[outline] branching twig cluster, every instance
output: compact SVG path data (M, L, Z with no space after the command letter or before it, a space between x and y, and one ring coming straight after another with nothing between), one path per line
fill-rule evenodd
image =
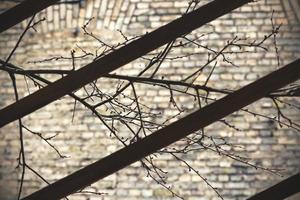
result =
M169 124L172 120L177 118L184 113L192 111L182 107L176 98L177 94L193 97L198 108L217 100L211 94L223 96L234 91L210 87L211 78L221 63L234 67L239 67L229 58L232 54L256 52L256 50L269 51L264 45L267 40L273 39L279 65L279 59L276 36L281 28L273 23L273 13L272 16L272 32L260 40L253 40L236 36L218 50L203 44L203 39L207 34L196 35L192 34L184 35L169 43L162 48L141 58L146 64L145 68L136 75L107 74L101 79L95 81L72 93L68 94L74 101L72 123L76 114L77 104L81 104L93 113L106 128L112 137L118 140L123 146L127 146L149 135L153 132ZM221 193L202 174L187 161L182 156L191 152L210 151L233 160L254 168L264 170L278 175L281 170L262 167L252 163L249 158L241 157L233 150L236 146L229 143L223 137L212 137L203 129L180 141L180 145L165 148L141 160L141 165L146 172L147 176L167 190L175 197L182 198L167 182L167 170L155 164L155 159L164 154L168 154L198 176L223 200ZM42 75L53 75L66 76L76 69L76 61L90 57L96 60L125 45L141 36L130 38L120 31L119 32L124 40L122 43L110 44L88 30L88 26L92 20L92 18L83 25L82 30L85 36L90 37L100 44L95 52L91 52L77 45L77 50L71 50L69 56L64 55L29 62L35 64L53 61L68 60L72 61L72 65L69 70L53 69L46 70L42 69L27 70L9 63L10 59L27 31L33 28L45 19L34 22L33 16L13 50L5 61L0 61L0 69L9 73L14 89L16 101L18 101L18 93L15 75L22 75L27 80L33 82L36 87L40 88L52 83ZM277 113L277 117L264 115L247 109L240 110L256 117L262 117L276 122L281 126L300 130L300 125L290 119L282 110L281 105L285 105L298 109L299 107L282 99L286 97L300 96L298 84L274 92L268 96L274 103ZM163 122L155 122L157 117L161 117L162 113L144 104L139 94L139 86L158 87L169 91L170 104L171 110L176 111L174 115L167 117ZM175 62L179 60L201 55L207 55L206 62L201 66L192 69L189 75L179 80L167 79L158 75L164 61ZM66 158L50 141L57 135L46 137L42 134L32 130L19 120L20 144L20 152L17 165L22 167L22 174L20 179L19 200L21 196L26 168L48 184L50 183L26 163L24 145L23 130L36 136L47 143L61 158ZM194 48L195 52L187 54L172 56L174 50L186 47ZM222 118L219 122L236 131L242 131L239 127ZM109 90L100 87L102 79L108 80L113 87ZM200 1L193 0L189 3L186 13L196 8ZM203 73L207 78L202 84L198 84L197 80ZM125 127L121 130L130 133L125 137L119 134L119 126ZM102 193L81 190L80 193L103 195ZM205 70L209 70L209 74L204 74Z

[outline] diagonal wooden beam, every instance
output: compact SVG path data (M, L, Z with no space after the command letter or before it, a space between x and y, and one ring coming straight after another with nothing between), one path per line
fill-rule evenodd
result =
M24 1L18 4L17 5L1 14L0 15L0 33L6 30L19 23L27 18L52 5L59 1L60 0L24 0Z
M181 119L176 122L161 129L137 142L130 145L94 163L85 167L70 175L61 179L54 183L24 198L23 200L54 200L62 198L83 188L139 160L148 155L185 137L195 131L205 127L214 122L221 119L230 114L240 109L269 94L273 91L295 81L300 78L300 58L298 60L248 85L207 106L202 109L191 114Z
M297 174L292 176L286 179L267 189L253 196L246 200L283 200L295 194L300 192L300 173Z
M108 73L134 60L182 35L186 34L203 25L210 22L223 15L253 0L226 0L225 4L223 0L215 0L180 18L148 34L111 53L96 61L91 63L84 67L59 80L16 102L8 106L0 111L0 127L31 113L40 108L83 86Z

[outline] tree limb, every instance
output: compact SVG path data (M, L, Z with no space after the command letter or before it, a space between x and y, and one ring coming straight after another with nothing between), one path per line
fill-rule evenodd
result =
M49 200L60 199L105 177L112 174L121 169L164 147L165 147L198 130L205 127L218 120L254 102L267 95L273 91L297 80L300 78L300 58L284 67L250 84L203 108L185 117L170 125L165 127L142 139L92 164L87 166L68 176L24 198L23 200L38 200L42 199Z

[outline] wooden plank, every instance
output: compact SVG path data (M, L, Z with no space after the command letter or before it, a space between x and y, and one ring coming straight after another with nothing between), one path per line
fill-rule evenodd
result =
M17 5L1 14L0 15L0 33L8 29L24 20L29 17L54 4L60 0L24 0L24 1L18 4Z
M297 174L292 176L284 180L265 190L255 195L248 199L249 200L283 200L295 194L300 192L300 173Z
M23 117L75 90L80 88L100 77L136 59L161 46L169 42L182 35L186 34L199 27L214 20L219 17L253 0L226 0L225 4L223 0L215 0L180 18L166 25L161 27L154 31L140 38L92 63L49 85L33 93L6 107L0 111L0 127L1 127L15 120Z
M92 164L87 166L68 176L63 178L52 184L24 198L23 200L54 200L62 198L79 190L107 176L112 174L121 169L139 160L156 151L173 143L200 129L205 127L246 106L254 102L276 90L286 85L295 81L300 78L300 58L298 60L254 82L201 109L181 119L176 122L161 129L146 137L141 140L126 147Z

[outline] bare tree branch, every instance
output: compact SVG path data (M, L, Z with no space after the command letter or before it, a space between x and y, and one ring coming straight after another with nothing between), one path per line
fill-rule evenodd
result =
M164 128L106 157L44 188L24 198L24 200L52 199L58 199L63 197L117 171L132 163L137 161L150 154L186 136L191 133L200 129L216 121L221 119L231 113L238 110L270 93L270 92L280 88L300 78L300 58L286 66L260 79L249 85L205 107L198 111L191 114Z

